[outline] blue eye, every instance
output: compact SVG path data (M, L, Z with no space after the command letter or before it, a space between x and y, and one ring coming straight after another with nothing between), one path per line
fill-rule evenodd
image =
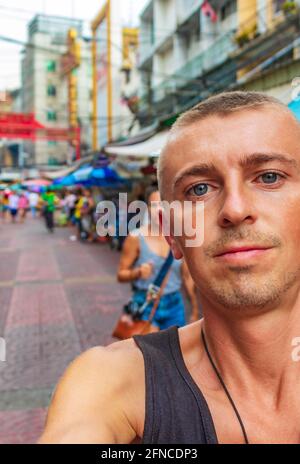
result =
M192 187L190 190L191 193L197 196L201 196L207 193L208 191L208 185L204 183L200 183L202 184L198 184Z
M281 177L278 173L274 172L268 172L266 173L261 175L260 178L262 179L263 183L268 184L272 184L277 182L279 177Z

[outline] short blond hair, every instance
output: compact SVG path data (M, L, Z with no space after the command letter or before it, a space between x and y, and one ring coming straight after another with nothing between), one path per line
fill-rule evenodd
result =
M268 105L276 105L287 110L287 107L278 99L260 92L252 91L228 91L212 96L196 105L192 108L181 115L174 124L172 128L172 131L188 126L198 121L210 116L217 115L225 116L231 113L245 109L255 108Z
M271 106L279 108L286 111L292 115L292 113L281 101L276 98L260 92L252 91L227 91L212 96L196 105L181 115L174 124L170 132L170 136L191 125L208 117L217 115L222 116L226 116L235 112L253 108L254 109L262 107ZM159 189L163 199L163 189L162 180L164 168L164 150L163 150L158 162L158 171L157 169Z

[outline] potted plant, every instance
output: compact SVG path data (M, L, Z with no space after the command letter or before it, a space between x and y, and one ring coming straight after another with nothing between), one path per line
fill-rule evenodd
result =
M235 39L237 43L240 47L242 47L250 41L250 36L248 32L243 32L239 34L238 34Z
M293 1L286 1L282 4L281 8L284 14L286 15L293 14L297 12L297 6L295 2Z

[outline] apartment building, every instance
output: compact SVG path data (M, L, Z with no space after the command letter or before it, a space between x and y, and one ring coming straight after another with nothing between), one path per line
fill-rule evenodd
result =
M91 83L87 82L91 74L90 44L86 43L82 35L82 21L69 18L41 15L37 15L28 25L28 38L22 62L22 111L26 113L34 113L37 120L46 127L66 130L69 126L69 107L67 82L62 73L62 59L68 48L68 34L71 29L76 31L81 44L82 56L80 67L76 71L78 78L78 117L83 126L83 141L90 145L88 129L84 129L90 125L91 103ZM34 142L26 142L24 148L29 155L28 163L40 165L51 164L65 164L70 158L70 144L64 141L50 140L38 140Z
M299 91L300 61L300 1L268 0L260 0L250 4L254 27L254 33L246 29L240 31L238 39L242 39L242 45L236 53L235 58L237 65L237 77L236 88L262 91L279 99L287 105L293 98L293 94L297 86Z
M177 114L213 93L244 84L251 75L250 72L264 61L279 53L277 62L287 55L282 49L288 45L290 54L295 55L297 47L293 42L298 33L299 19L297 15L299 1L291 2L272 0L149 0L140 17L140 53L139 66L142 82L139 95L139 117L142 124L147 125L158 119L163 119ZM264 69L273 66L265 62ZM278 32L281 34L278 41ZM244 75L245 79L240 81Z
M107 0L99 13L92 23L93 37L93 148L98 149L109 142L121 140L134 132L136 117L133 103L137 93L139 84L139 78L136 66L136 60L138 44L138 29L125 27L122 23L119 0Z

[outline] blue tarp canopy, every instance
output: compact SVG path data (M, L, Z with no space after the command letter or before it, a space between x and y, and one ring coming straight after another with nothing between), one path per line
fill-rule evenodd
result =
M299 99L291 101L288 105L288 108L292 111L298 120L300 121L300 99Z
M54 181L54 185L70 186L80 184L88 187L97 186L114 186L117 184L121 184L125 181L118 175L116 171L109 167L95 168L90 165L83 165L76 171L62 178L57 179Z

